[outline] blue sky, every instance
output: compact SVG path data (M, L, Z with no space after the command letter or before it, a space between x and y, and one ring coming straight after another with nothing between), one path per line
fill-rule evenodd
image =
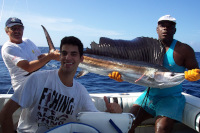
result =
M65 36L75 36L82 40L85 47L90 47L90 43L94 41L98 43L100 37L108 37L114 39L123 39L130 40L141 36L157 38L156 27L158 18L164 15L170 14L177 19L177 31L174 38L182 42L189 44L196 52L200 52L200 0L191 0L193 1L185 0L57 0L0 0L0 45L3 45L8 38L4 30L6 20L10 17L13 16L20 18L23 22L25 26L24 37L31 39L37 46L47 46L47 42L43 31L41 25L45 26L49 33L55 46L59 48L60 40Z

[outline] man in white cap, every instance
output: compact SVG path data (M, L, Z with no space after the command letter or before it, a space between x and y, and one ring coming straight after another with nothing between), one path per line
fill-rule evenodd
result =
M43 66L51 60L59 60L60 55L58 50L55 51L47 54L41 54L40 50L36 46L33 42L28 39L22 38L24 29L24 26L21 20L15 17L10 17L6 22L5 27L5 31L9 37L9 40L3 45L1 50L2 56L3 59L5 64L8 69L9 73L10 73L12 86L14 90L18 89L21 84L29 74L37 70Z
M147 90L136 100L133 106L130 111L132 113L136 116L136 120L135 120L131 129L129 132L133 133L135 128L143 121L152 117L156 117L155 126L155 133L168 133L172 131L174 122L177 121L182 121L182 116L185 104L185 97L181 94L183 90L182 89L182 84L176 86L162 89L158 88L151 88L147 99L145 99L146 93L147 95ZM169 15L166 15L159 18L157 28L157 32L159 41L165 46L166 52L164 58L163 66L173 72L185 72L185 78L190 81L195 81L200 79L200 72L198 64L195 55L194 50L188 45L177 40L173 39L173 37L176 31L176 19ZM121 76L118 72L114 72L108 76L120 82L122 81ZM144 99L147 101L145 104L143 103ZM186 68L189 71L185 71Z

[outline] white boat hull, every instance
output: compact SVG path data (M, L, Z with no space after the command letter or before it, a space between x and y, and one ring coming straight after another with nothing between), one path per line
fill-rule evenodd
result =
M199 133L200 107L200 98L195 97L191 95L184 93L183 94L186 98L186 103L183 115L183 118L182 123L178 122L176 122L174 126L173 133L194 133L198 131ZM94 103L98 110L103 112L107 109L106 108L103 97L106 96L110 99L108 100L111 102L117 101L119 105L123 108L123 112L126 113L128 113L133 103L141 93L142 92L137 92L133 93L102 93L90 94ZM140 126L136 128L136 133L154 133L154 125L155 119L153 118L143 122ZM0 108L1 110L3 106L8 100L10 98L12 94L0 94ZM13 115L14 121L15 122L17 122L19 118L21 109L20 111L20 109Z

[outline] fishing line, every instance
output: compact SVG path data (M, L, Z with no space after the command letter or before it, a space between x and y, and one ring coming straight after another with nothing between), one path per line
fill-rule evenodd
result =
M0 15L0 24L2 20L2 16L4 7L4 0L2 2L2 3ZM3 38L3 33L1 33L0 38Z
M11 17L14 11L16 6L17 0L15 0L15 1L11 10L10 9L10 13L9 17Z
M11 86L7 92L8 95L9 93L12 88L12 84Z
M1 12L0 15L0 23L2 21L2 17L4 5L4 0L2 2Z
M149 96L150 87L148 87L146 94L142 102L141 106L140 106L135 118L135 120L136 120L138 116L144 102L145 100L144 108L146 105L148 96Z
M30 15L28 3L28 1L26 0L27 13L29 17Z

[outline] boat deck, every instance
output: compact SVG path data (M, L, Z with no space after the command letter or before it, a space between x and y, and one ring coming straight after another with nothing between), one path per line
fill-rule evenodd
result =
M194 113L198 114L200 111L200 106L198 102L195 100L199 100L199 98L194 97L190 95L184 94L186 97L186 106L184 112L184 114L183 123L179 122L174 123L174 127L172 133L197 133L195 125L198 124L198 123L194 121L194 116L196 120L196 115L194 115ZM126 94L114 93L104 93L102 94L90 94L94 103L98 110L102 111L103 113L106 109L106 107L104 102L103 97L106 96L108 97L110 102L118 102L122 107L123 105L123 110L125 113L129 112L129 110L133 103L141 93L130 93ZM153 118L143 122L140 126L137 127L135 132L138 133L155 133L154 126L155 119ZM7 94L7 95L0 94L0 110L7 101L10 98L11 94ZM13 116L14 122L15 123L18 121L21 110L20 108L17 112L15 112ZM2 133L1 128L0 129L0 133ZM193 103L195 104L190 104Z

